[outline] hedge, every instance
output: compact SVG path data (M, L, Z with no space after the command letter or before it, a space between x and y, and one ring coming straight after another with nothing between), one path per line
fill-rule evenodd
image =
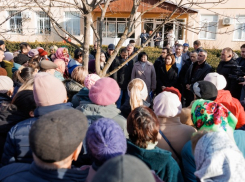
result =
M35 48L39 46L44 48L45 50L49 51L49 48L54 45L58 46L59 47L67 47L69 51L70 55L74 56L73 55L73 51L77 48L69 44L60 42L28 42L32 48ZM221 50L217 49L206 49L207 53L208 51L208 55L207 62L215 69L216 69L218 65L220 60ZM161 54L161 49L157 48L149 47L144 48L144 50L148 55L148 57L149 61L154 63L154 62ZM6 44L6 46L11 52L19 50L19 48L20 42L11 42L7 41ZM107 46L103 45L102 48L105 52L107 50ZM239 55L240 55L240 51L234 51ZM92 47L94 46L90 46L90 49L94 48Z

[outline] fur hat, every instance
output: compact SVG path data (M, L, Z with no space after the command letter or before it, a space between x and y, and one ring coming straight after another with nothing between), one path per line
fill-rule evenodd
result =
M87 75L84 81L84 83L85 87L89 89L90 90L92 86L97 82L95 81L97 81L101 78L96 74L90 74L88 75Z
M114 79L107 77L106 77L98 80L91 88L89 92L89 97L92 102L98 105L106 106L109 105L116 103L120 95L120 89L117 83Z
M224 76L214 72L215 73L211 73L207 74L205 78L203 79L206 81L208 81L212 83L216 86L217 90L222 90L226 87L227 83L227 82Z
M12 79L11 79L7 76L0 76L0 93L6 93L13 88L13 83Z
M156 96L153 102L154 103L153 107L154 111L157 116L169 118L170 117L174 117L181 113L182 107L182 105L180 101L178 96L175 94L170 92L164 91Z

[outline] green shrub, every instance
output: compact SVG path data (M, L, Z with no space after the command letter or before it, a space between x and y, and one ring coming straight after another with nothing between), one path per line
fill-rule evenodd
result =
M73 46L69 44L60 42L28 42L32 48L35 48L39 46L42 47L49 52L49 48L54 45L55 45L59 47L67 47L71 56L73 56L76 47ZM217 49L207 49L205 50L209 53L208 54L207 62L216 70L220 60L221 50ZM157 48L149 47L145 47L144 50L148 55L148 60L153 63L161 54L161 49ZM20 42L12 42L6 41L6 46L11 52L19 50L19 48ZM103 45L102 48L105 52L107 50L107 46ZM234 51L239 55L240 55L240 51ZM90 50L94 48L93 47L91 44L90 49Z

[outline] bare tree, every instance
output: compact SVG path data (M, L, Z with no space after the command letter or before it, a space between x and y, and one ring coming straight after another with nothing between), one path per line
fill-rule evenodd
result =
M17 12L21 12L27 9L37 6L44 12L47 14L50 19L53 28L56 33L64 40L66 40L63 34L68 34L73 40L70 44L78 48L82 47L84 53L83 58L84 66L88 68L89 55L90 31L90 26L93 30L93 32L97 40L98 48L97 48L95 65L96 69L96 73L102 77L105 76L109 76L116 72L131 60L144 49L145 46L150 42L153 37L165 24L176 21L178 17L191 11L191 8L195 7L204 8L204 5L210 4L210 6L216 6L221 3L225 3L229 0L215 0L211 1L203 0L174 0L167 2L175 5L175 9L170 13L158 15L162 20L160 24L155 28L150 36L146 42L142 44L140 48L123 63L119 67L107 74L108 70L110 67L113 61L118 54L123 44L135 31L138 26L141 26L142 22L141 19L143 15L157 7L164 7L165 0L156 1L156 3L150 6L143 11L137 15L137 12L139 12L139 7L141 3L147 3L147 0L132 0L133 4L131 8L131 12L125 28L123 33L113 53L107 62L103 70L100 70L100 56L103 37L102 32L103 27L104 23L104 18L106 17L106 13L111 11L110 6L113 0L24 0L22 1L6 1L1 7L2 9L7 8L15 8ZM81 15L80 17L84 19L84 39L80 40L60 25L55 14L52 9L56 7L60 7L65 8L74 9L79 11ZM206 30L209 25L197 26L195 27L191 25L187 24L183 25L179 24L182 28L192 32L198 34L205 29ZM92 22L92 13L98 7L101 11L101 15L99 19L96 27L94 22ZM6 17L1 24L0 21L0 26L11 18L12 17ZM196 21L192 16L188 16L195 21ZM178 14L178 16L172 16ZM206 10L213 11L208 9ZM221 16L228 17L223 15Z

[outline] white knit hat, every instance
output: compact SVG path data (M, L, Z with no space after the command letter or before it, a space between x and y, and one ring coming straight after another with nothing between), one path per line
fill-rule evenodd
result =
M165 91L156 96L153 102L154 105L153 106L154 112L157 116L169 118L172 117L174 117L181 113L182 107L182 105L177 95L173 93Z
M0 93L6 93L13 88L13 81L7 76L0 76Z
M209 75L208 73L204 79L206 81L208 81L212 83L216 86L217 90L222 90L226 87L227 83L227 82L224 76L217 73L209 73Z
M3 59L9 61L13 59L14 59L13 53L9 52L5 52L4 55L5 58Z

